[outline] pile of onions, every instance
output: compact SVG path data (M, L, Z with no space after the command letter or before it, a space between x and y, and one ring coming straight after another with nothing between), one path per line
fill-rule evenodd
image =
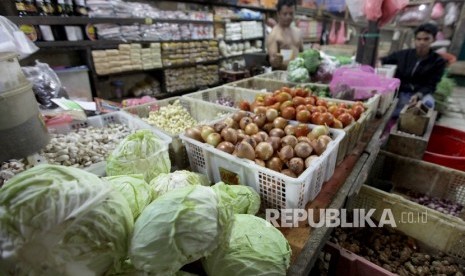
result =
M290 125L289 121L279 116L273 111L264 110L258 114L251 114L244 111L239 111L223 121L215 124L212 126L205 125L187 129L185 135L190 138L198 141L206 143L222 151L235 156L253 161L258 165L284 174L291 177L297 177L313 164L326 149L328 145L332 140L328 126L317 126L310 130L307 124Z

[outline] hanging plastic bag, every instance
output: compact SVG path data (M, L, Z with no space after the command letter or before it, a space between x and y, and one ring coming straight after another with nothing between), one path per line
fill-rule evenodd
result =
M0 52L15 52L18 54L20 59L22 59L39 50L39 49L33 42L29 40L26 36L16 25L6 18L0 15Z
M383 0L367 0L369 1L365 1L364 9L364 13L365 13L367 19L371 21L377 21L382 16L382 12L381 8L382 6Z
M336 21L334 20L333 19L330 32L329 37L329 44L335 44L337 41L336 24Z
M457 21L459 12L458 7L456 3L448 3L445 8L445 12L444 23L445 26L449 26L456 22Z
M344 21L341 21L338 33L337 32L336 44L345 44L346 38L346 34Z
M444 16L444 8L442 4L440 3L435 3L432 10L431 17L433 19L438 19Z
M324 3L325 6L327 11L337 13L342 12L345 10L346 4L345 0L325 0Z
M402 9L408 5L408 0L384 0L382 6L382 15L378 22L380 27L383 26L391 21Z
M346 0L346 3L351 16L354 21L357 22L364 21L365 19L365 15L364 10L365 0Z

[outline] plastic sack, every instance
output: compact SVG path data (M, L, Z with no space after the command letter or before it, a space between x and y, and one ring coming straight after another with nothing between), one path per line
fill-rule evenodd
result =
M336 44L345 44L346 38L346 34L344 21L341 21L338 33L337 34L336 40Z
M384 0L382 6L381 11L382 9L382 15L378 22L379 26L383 26L388 23L404 8L409 4L408 0Z
M447 26L449 26L453 24L457 21L459 13L459 11L458 7L456 3L447 3L445 9L444 25Z
M420 10L418 8L414 7L415 8L411 8L405 9L405 10L400 16L398 20L400 22L423 21L422 20L425 18L427 10L428 9Z
M444 14L444 8L442 4L440 3L435 3L432 9L431 18L433 19L437 19L441 18Z
M9 20L2 16L0 16L0 52L14 52L18 54L20 59L22 59L39 50L39 48L13 23Z
M382 6L383 0L368 0L366 2L365 0L364 11L365 14L367 19L371 21L377 21L382 16L382 12L381 8Z
M36 60L36 65L32 67L22 67L22 70L28 81L32 83L32 89L35 95L37 101L41 106L41 108L48 109L52 109L57 107L57 105L51 101L54 98L61 98L63 97L68 98L66 91L62 86L60 80L54 70L52 70L48 64L40 62Z
M346 0L346 3L349 11L352 18L355 22L364 21L365 19L364 7L365 5L365 0Z
M337 40L336 22L335 20L334 20L333 19L330 32L329 37L329 44L335 44Z
M327 11L337 13L342 12L345 10L346 4L345 0L325 0L324 3L325 6Z

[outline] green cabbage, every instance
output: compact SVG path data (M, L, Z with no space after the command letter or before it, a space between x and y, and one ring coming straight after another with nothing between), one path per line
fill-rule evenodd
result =
M197 173L183 170L167 174L165 173L161 174L152 180L149 184L153 189L155 194L155 198L156 198L172 190L192 185L198 185L209 186L210 184L209 180L205 175Z
M228 185L222 182L220 182L211 187L217 192L223 201L227 202L233 206L233 212L236 214L250 214L255 215L259 211L260 205L260 196L250 187L242 185Z
M76 168L53 165L40 165L14 176L0 191L0 275L72 275L83 276L100 275L115 265L120 264L127 254L129 237L133 229L133 218L129 205L122 195L109 184L90 173Z
M311 74L315 73L318 69L321 63L321 59L319 51L314 49L309 49L299 54L299 57L304 59L304 65L307 70Z
M291 249L286 239L280 231L275 228L268 222L258 217L252 215L242 214L235 214L235 220L230 237L229 244L225 247L219 247L203 260L203 266L208 275L235 276L235 275L250 276L286 275L286 271L290 263Z
M108 176L136 174L143 173L145 181L149 182L160 173L168 173L171 169L171 165L166 144L151 131L149 130L138 130L138 131L126 137L115 149L108 157L106 171Z
M128 202L135 220L138 217L142 211L154 198L154 192L152 188L146 183L142 174L136 175L130 175L114 176L103 178L112 184L115 188L121 192Z
M232 207L222 202L212 188L199 185L194 185L170 191L148 205L136 221L129 251L129 256L136 269L156 275L170 275L177 272L184 265L190 263L210 254L214 250L228 241L233 221Z
M305 60L303 58L297 57L289 62L287 70L289 71L293 71L300 68L305 68Z
M297 68L292 71L288 71L288 73L287 80L291 82L301 83L310 81L309 75L307 69L303 68Z

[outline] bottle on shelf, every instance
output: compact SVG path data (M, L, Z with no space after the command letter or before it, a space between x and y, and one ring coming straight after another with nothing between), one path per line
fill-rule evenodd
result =
M50 0L36 0L36 4L38 11L39 16L49 16L53 15L54 11L54 9L52 5ZM42 39L45 41L55 41L51 26L49 25L39 25L39 29L40 29L42 35Z
M55 25L53 26L52 27L52 31L56 40L61 41L65 41L67 40L67 36L66 32L65 27L64 25ZM63 18L63 20L67 20L64 18L67 17L66 11L65 0L55 0L55 15Z
M31 0L15 0L15 2L18 14L19 17L35 15L37 15L37 9L34 2ZM24 24L19 26L19 28L30 40L34 42L40 40L41 35L39 30L36 26L28 24Z
M77 16L88 16L88 13L86 4L85 0L73 0L74 4L74 14Z
M64 0L65 6L64 4L65 10L65 14L69 16L73 16L74 15L73 12L73 4L72 0Z
M83 40L83 31L81 26L71 25L65 25L65 30L66 36L68 41L76 41ZM73 6L73 0L64 0L64 5L65 13L64 11L65 16L75 16Z

